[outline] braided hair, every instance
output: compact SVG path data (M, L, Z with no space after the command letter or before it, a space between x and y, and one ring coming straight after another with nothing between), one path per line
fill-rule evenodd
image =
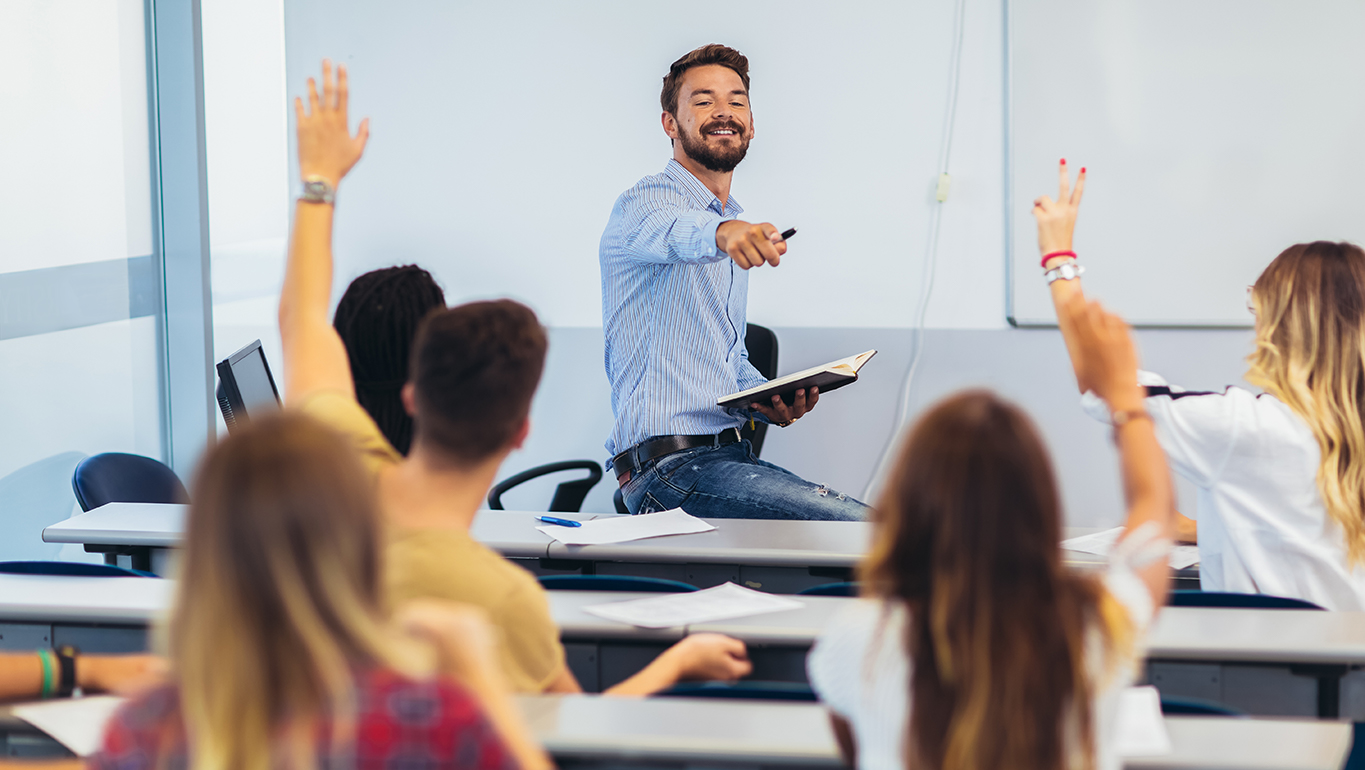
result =
M371 415L386 438L403 456L409 453L413 436L413 421L401 403L401 390L408 377L411 348L419 324L432 310L445 307L444 292L427 271L413 264L375 270L357 277L349 286L338 304L333 323L347 351L359 403Z

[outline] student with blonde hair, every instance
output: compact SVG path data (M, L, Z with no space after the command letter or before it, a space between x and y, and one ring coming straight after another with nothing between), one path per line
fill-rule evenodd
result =
M911 430L873 514L872 549L859 571L866 596L828 626L807 662L812 686L831 711L840 746L858 768L909 768L913 770L1057 770L1064 767L1115 770L1122 765L1112 744L1119 693L1138 673L1140 641L1168 590L1167 532L1174 509L1170 477L1136 382L1136 356L1123 322L1079 300L1065 309L1085 355L1087 377L1118 419L1116 435L1128 507L1128 528L1103 575L1077 573L1064 565L1059 547L1062 529L1059 492L1046 449L1031 421L1016 407L985 391L968 391L946 399L928 411Z
M1155 421L1159 440L1177 471L1200 488L1195 509L1204 590L1270 594L1306 600L1334 610L1365 610L1365 416L1365 251L1353 244L1322 241L1292 245L1277 256L1248 289L1248 307L1255 318L1255 345L1245 380L1264 391L1261 395L1235 386L1219 392L1194 392L1171 386L1155 373L1138 374L1147 394L1144 405ZM1083 168L1072 190L1064 161L1058 199L1039 198L1033 210L1039 226L1039 242L1055 303L1061 308L1082 294L1071 240L1086 178ZM1093 386L1084 376L1085 359L1064 313L1058 315L1082 392ZM1085 407L1097 418L1106 417L1089 395Z
M490 629L472 609L430 603L405 609L391 622L381 612L380 534L372 484L342 437L304 415L287 413L253 421L210 453L198 475L190 508L177 593L166 634L171 670L169 683L140 695L119 710L106 731L103 749L90 763L94 768L191 768L195 770L259 770L320 767L530 768L550 766L515 713L497 666Z

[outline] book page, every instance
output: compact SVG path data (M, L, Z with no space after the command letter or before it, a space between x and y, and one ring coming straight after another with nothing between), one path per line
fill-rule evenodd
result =
M773 387L798 382L803 379L826 371L854 377L861 368L877 351L874 349L795 373L774 379L759 386L725 396L717 400L721 402L742 397L752 393L757 393Z
M1164 755L1172 752L1172 745L1166 729L1160 703L1160 697L1156 688L1151 686L1128 687L1121 692L1116 717L1115 753L1122 757L1139 757Z
M670 628L800 608L805 605L796 600L752 590L733 583L726 583L709 589L585 607L585 612L604 618L644 628Z
M1064 540L1061 544L1062 549L1108 557L1109 553L1124 531L1125 527L1117 527L1112 529ZM1172 547L1169 557L1170 568L1177 570L1186 569L1199 563L1198 546L1189 544L1177 544Z
M681 534L692 534L715 530L715 526L688 514L680 508L660 512L624 517L584 521L580 527L568 527L557 525L539 526L535 528L565 545L598 545L625 542L642 539Z
M12 706L12 713L45 733L80 757L87 757L99 750L106 725L125 698L117 696L100 695L75 698L66 698Z

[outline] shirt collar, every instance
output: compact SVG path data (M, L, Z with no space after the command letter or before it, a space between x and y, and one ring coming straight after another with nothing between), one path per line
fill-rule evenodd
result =
M728 215L734 215L744 212L742 208L732 195L728 199L723 208L720 201L708 188L680 163L675 159L670 159L664 171L672 179L682 185L688 196L693 202L703 207Z

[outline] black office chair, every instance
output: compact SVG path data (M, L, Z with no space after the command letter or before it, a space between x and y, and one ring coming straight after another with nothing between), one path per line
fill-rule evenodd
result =
M112 502L145 503L188 503L188 495L184 486L173 470L157 460L139 455L120 453L102 453L84 459L75 468L72 479L73 491L83 511L89 511Z
M1305 600L1261 594L1253 594L1222 592L1208 592L1196 590L1176 590L1170 592L1168 606L1180 607L1231 608L1287 609L1325 610L1325 608Z
M584 590L626 592L673 593L694 592L698 590L695 586L683 582L668 579L636 576L592 575L553 575L538 577L540 584L547 590Z
M584 500L591 489L600 481L603 475L602 463L590 460L571 460L537 466L512 476L495 485L488 493L488 506L494 510L505 510L501 498L504 493L528 481L553 473L574 470L588 470L588 476L560 483L556 489L547 511L554 512L579 512Z
M775 333L766 327L748 322L746 326L745 344L750 362L762 376L769 380L776 379L779 356L779 346ZM749 440L755 457L760 455L768 427L766 423L756 422L752 430L747 422L741 429L741 438Z

